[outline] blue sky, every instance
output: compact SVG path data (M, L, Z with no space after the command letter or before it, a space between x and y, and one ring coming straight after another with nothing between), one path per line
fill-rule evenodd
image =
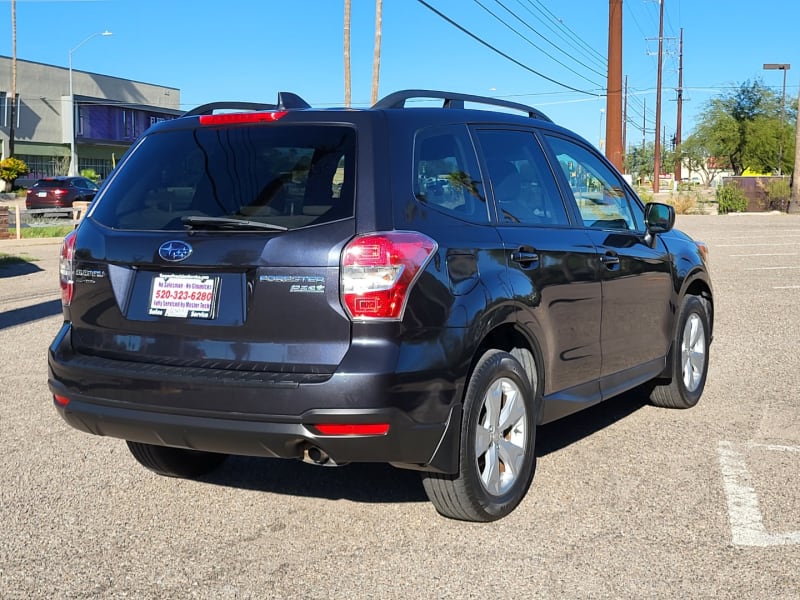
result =
M112 37L95 37L73 53L74 69L180 88L182 109L217 100L273 101L280 89L298 93L314 106L343 104L343 0L36 0L17 0L17 57L22 59L67 67L70 50L94 33L110 29ZM575 130L597 145L600 140L605 101L602 97L607 49L608 1L593 0L425 0L454 21L529 68L585 93L570 91L540 77L489 50L416 0L384 0L380 85L379 96L404 88L432 88L503 97L539 107L557 122ZM781 71L763 71L762 63L791 63L787 78L787 97L796 98L800 76L800 46L797 42L800 2L781 0L744 1L664 0L666 48L662 121L669 138L675 132L679 29L684 28L684 138L706 100L748 79L758 78L780 93L783 81ZM648 130L654 127L659 2L655 0L624 0L623 73L629 81L629 144L642 141L642 117L646 103ZM372 0L352 0L351 51L354 107L370 104L375 7ZM11 56L11 1L0 0L0 54ZM506 21L518 34L499 22L489 11Z

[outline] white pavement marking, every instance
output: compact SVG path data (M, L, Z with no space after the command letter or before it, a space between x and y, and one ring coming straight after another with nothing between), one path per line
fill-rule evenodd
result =
M746 254L732 254L728 257L765 257L788 256L798 256L798 253L750 253Z
M744 271L767 270L775 270L796 269L800 269L800 266L773 266L771 267L761 267L745 268Z
M800 544L800 531L777 533L771 533L766 530L759 506L758 497L751 483L751 476L748 470L743 453L738 450L732 442L720 441L718 445L719 459L727 501L733 544L741 546L757 546L762 547L780 545ZM779 446L751 443L746 447L758 447L776 451L800 452L800 448L788 446Z
M750 243L728 244L710 244L710 247L715 248L722 248L731 247L738 248L745 247L768 246L766 247L789 246L793 246L800 245L800 241L796 242L784 243Z
M775 286L771 289L779 290L794 289L800 289L800 285L793 285L791 286Z

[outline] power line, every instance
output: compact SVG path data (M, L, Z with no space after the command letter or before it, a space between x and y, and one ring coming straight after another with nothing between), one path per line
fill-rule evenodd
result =
M447 16L429 4L424 0L416 0L421 4L458 29L486 47L503 57L524 69L550 82L572 91L592 96L600 96L600 94L576 88L547 76L510 56L484 40Z
M508 23L487 7L479 0L472 0L497 20L543 54L569 71L577 75L586 81L602 89L602 86L596 82L591 80L579 72L573 69L556 58L543 49ZM499 0L494 0L521 22L527 26L538 35L542 36L529 26L515 14L507 9ZM589 69L602 76L602 73Z
M599 57L601 65L604 69L607 63L607 58L590 46L561 20L538 0L526 0L529 4L555 24L559 28L567 32L569 37L586 51ZM569 40L564 40L569 42Z
M584 63L576 58L568 52L560 47L533 27L499 0L494 1L521 23L557 50L575 62L588 69L601 77L605 77L607 73L599 71L592 67ZM605 69L606 65L604 64L600 66Z

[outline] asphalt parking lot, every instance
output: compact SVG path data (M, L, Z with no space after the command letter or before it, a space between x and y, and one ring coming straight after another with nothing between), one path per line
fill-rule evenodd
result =
M0 598L588 598L800 598L800 236L800 216L786 215L679 216L677 226L708 243L716 298L716 326L707 389L697 408L685 411L658 410L631 394L542 428L537 441L538 465L533 487L518 510L494 524L468 524L441 518L427 502L417 474L381 465L351 465L334 470L269 459L232 458L221 471L201 481L166 479L145 471L128 454L124 442L82 434L66 426L54 411L46 383L46 349L61 322L55 243L0 240L0 253L24 253L39 260L24 267L0 267Z

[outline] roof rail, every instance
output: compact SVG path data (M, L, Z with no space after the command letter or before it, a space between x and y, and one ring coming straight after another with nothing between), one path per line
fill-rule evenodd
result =
M213 114L215 111L222 110L255 111L267 111L312 108L309 104L299 96L290 92L279 92L277 104L231 101L226 101L210 103L199 106L183 114L182 116L193 116Z
M503 107L527 113L529 117L552 122L552 120L539 110L526 105L490 97L432 90L411 89L399 91L391 94L378 101L372 108L377 109L404 108L406 100L415 99L434 98L443 100L443 108L463 109L466 102Z

